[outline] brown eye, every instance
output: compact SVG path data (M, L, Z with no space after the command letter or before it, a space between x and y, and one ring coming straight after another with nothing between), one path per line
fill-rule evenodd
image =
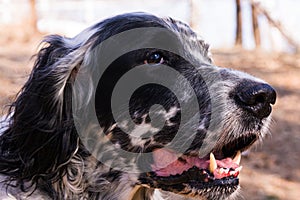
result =
M147 64L153 64L151 65L156 64L162 64L164 61L164 59L162 55L160 54L162 53L156 52L151 54L150 54L146 60L144 60L144 63Z

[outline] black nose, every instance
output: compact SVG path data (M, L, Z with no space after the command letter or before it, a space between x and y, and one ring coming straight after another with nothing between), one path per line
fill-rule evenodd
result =
M246 81L240 84L239 84L235 91L235 99L237 104L244 109L251 113L256 117L260 119L262 119L269 116L272 110L271 105L271 104L275 104L276 98L276 93L274 89L269 85L264 83L259 83Z

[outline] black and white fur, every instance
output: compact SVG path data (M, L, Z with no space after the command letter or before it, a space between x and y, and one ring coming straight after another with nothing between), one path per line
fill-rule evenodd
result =
M254 105L260 109L259 113L244 105L240 105L235 98L239 95L239 90L243 90L266 84L261 80L244 73L214 66L208 50L208 45L201 39L185 24L170 18L164 19L146 13L132 13L109 18L87 29L72 39L56 35L47 36L43 41L45 45L38 53L31 75L12 105L8 115L3 121L0 128L1 133L0 140L0 191L0 199L10 198L25 199L91 199L114 200L143 199L188 199L194 197L198 199L224 199L236 196L237 187L228 193L217 189L209 191L189 191L186 196L180 195L175 191L167 191L140 182L140 174L134 173L127 173L109 168L94 158L82 143L75 128L72 113L72 93L74 81L79 70L85 63L87 58L91 60L96 59L89 54L95 46L111 36L133 28L150 27L158 27L168 29L178 36L179 45L200 69L213 69L219 72L222 78L214 81L221 84L223 88L215 88L215 92L224 99L224 130L215 148L216 149L239 138L256 135L255 140L260 139L266 134L270 120L270 110ZM104 83L108 86L97 90L95 98L100 98L102 104L97 110L100 125L106 130L114 144L125 150L136 152L150 151L163 146L169 142L176 129L180 107L170 92L156 88L138 92L137 97L132 100L132 118L138 123L147 123L147 113L152 103L159 103L164 106L166 119L170 122L165 130L150 138L143 140L135 140L116 127L114 120L107 109L110 105L105 95L110 94L106 91L115 80L109 77L120 74L119 69L131 68L147 60L148 51L154 50L147 50L135 51L123 56L113 64L112 70L108 73ZM194 76L194 71L189 69L189 63L167 52L162 51L166 64L171 66L189 78L200 100L201 124L199 124L199 132L187 153L195 154L203 139L202 134L206 134L207 125L205 121L209 118L209 113L205 113L210 101L206 97L201 80ZM149 96L149 90L154 93ZM187 93L186 100L190 97ZM130 165L139 165L134 163Z

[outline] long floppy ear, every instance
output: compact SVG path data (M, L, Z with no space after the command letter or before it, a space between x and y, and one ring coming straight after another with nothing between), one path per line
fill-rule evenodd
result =
M76 76L76 68L81 64L85 52L79 48L68 45L67 40L60 36L55 35L47 37L44 41L46 46L40 50L38 54L31 74L28 80L20 92L16 100L11 107L10 127L0 136L0 173L4 173L10 177L10 181L16 181L22 187L34 184L42 179L49 181L53 181L64 173L64 168L71 156L74 155L78 147L78 137L73 124L72 113L72 80L72 76Z

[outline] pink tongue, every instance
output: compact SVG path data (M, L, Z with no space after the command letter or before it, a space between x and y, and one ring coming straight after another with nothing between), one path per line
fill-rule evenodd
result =
M153 171L155 171L158 176L168 176L172 175L181 174L194 166L195 166L201 169L208 169L210 161L206 159L202 159L198 157L194 156L181 156L182 160L178 160L179 156L169 150L165 149L158 149L153 152L153 156L154 164L151 165ZM227 158L220 160L216 160L219 169L220 168L231 168L235 169L239 166L237 164L233 163L231 158Z

